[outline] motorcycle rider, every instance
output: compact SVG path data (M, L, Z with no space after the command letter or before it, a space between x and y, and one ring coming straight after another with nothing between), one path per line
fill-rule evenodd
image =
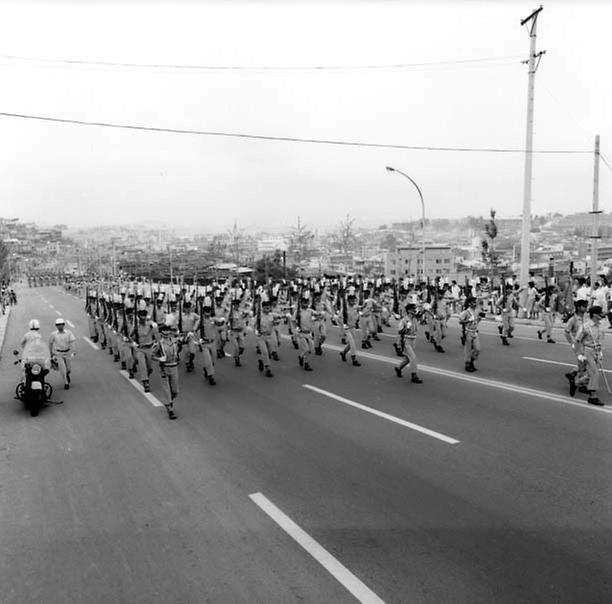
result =
M71 358L76 355L76 339L71 331L65 329L65 320L59 317L55 322L57 329L50 334L49 343L49 348L51 355L56 361L61 375L64 381L64 389L68 390L71 382Z
M29 348L32 342L40 340L42 337L40 333L40 322L36 319L31 319L29 323L29 330L23 337L21 341L22 355L26 354L26 349Z

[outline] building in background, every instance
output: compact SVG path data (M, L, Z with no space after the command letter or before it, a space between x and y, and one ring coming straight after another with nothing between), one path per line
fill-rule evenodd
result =
M455 256L451 246L437 245L425 245L424 266L423 268L423 249L419 246L412 246L398 247L395 251L386 253L385 273L393 278L408 277L424 278L447 277L454 276L457 271Z

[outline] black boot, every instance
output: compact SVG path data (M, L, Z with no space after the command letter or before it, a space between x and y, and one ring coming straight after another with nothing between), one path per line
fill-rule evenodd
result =
M575 397L574 396L576 392L577 388L573 374L566 374L567 379L568 377L569 383L569 393L571 397Z
M342 351L339 353L341 357L343 362L346 362L346 352Z
M509 346L509 343L506 337L502 336L501 338L502 342L503 345L508 346Z
M415 373L412 373L411 376L411 382L419 384L423 382L422 381L420 377Z
M305 371L312 371L312 369L308 362L305 362L303 367Z
M355 366L361 366L361 363L357 360L356 356L352 355L351 357L352 361L352 365Z
M600 401L598 397L595 396L595 392L594 390L590 390L588 391L589 395L587 402L590 404L598 406L604 406L604 404Z
M402 377L402 370L398 367L394 367L395 372L397 377L400 378Z
M272 359L276 361L278 361L280 360L277 352L273 352L272 355Z
M235 366L240 367L242 366L241 363L239 356L234 358Z
M269 367L265 369L265 376L268 377L273 377L273 375Z
M146 393L150 392L150 387L149 380L143 380L143 388Z
M262 359L258 359L258 369L260 372L263 371L264 367L264 363L263 363Z

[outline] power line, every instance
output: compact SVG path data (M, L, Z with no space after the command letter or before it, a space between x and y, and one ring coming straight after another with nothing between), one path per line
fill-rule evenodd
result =
M247 139L334 145L360 147L431 151L507 153L524 153L525 149L495 148L447 147L421 146L394 144L372 143L326 139L316 139L292 137L287 137L241 133L171 128L79 120L35 115L0 112L0 116L12 118L35 120L58 123L111 128L165 133L223 137ZM591 150L570 150L533 150L532 153L545 154L592 154Z
M0 55L0 59L45 63L107 67L118 67L152 69L167 69L213 71L310 71L347 71L370 70L398 70L425 67L430 67L450 65L468 65L478 63L513 60L521 57L523 55L510 55L495 57L485 57L468 59L435 61L418 63L379 64L359 65L339 65L289 66L254 66L232 65L225 66L219 65L161 64L148 64L124 62L97 61L77 59L54 59L13 55Z

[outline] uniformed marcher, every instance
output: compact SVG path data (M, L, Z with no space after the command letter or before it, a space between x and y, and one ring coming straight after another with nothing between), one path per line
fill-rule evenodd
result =
M476 372L474 362L479 356L481 349L480 341L478 333L478 324L485 314L485 313L477 310L477 302L476 298L472 297L467 299L467 308L459 315L459 323L465 327L465 337L464 352L465 370L469 372Z
M160 340L155 343L152 350L152 358L159 362L161 383L165 396L165 401L164 405L168 414L169 419L173 420L177 418L174 408L174 402L179 393L178 372L179 355L178 330L174 327L165 323L159 328Z
M514 308L515 300L512 285L507 284L504 289L503 294L496 300L496 306L501 315L501 326L498 326L502 344L507 346L509 345L508 338L512 338L515 324L513 306Z
M310 306L310 302L309 298L303 296L300 301L295 316L295 322L299 347L298 363L306 371L313 371L309 361L313 351L314 310Z
M190 298L186 298L183 303L182 324L182 331L180 335L182 344L187 347L187 357L186 368L187 372L192 372L195 366L194 363L197 347L197 334L199 330L200 317L199 314L193 311L193 306Z
M159 339L158 325L148 318L148 311L141 307L137 312L138 319L130 335L133 342L134 354L138 367L139 377L145 392L150 392L150 386L149 377L152 372L152 350L153 346Z
M270 367L270 359L276 350L276 340L274 332L274 316L271 312L271 303L269 299L265 298L260 301L261 306L256 315L256 319L255 334L257 339L258 357L258 367L259 371L263 371L267 377L273 377Z
M402 353L405 358L394 369L398 378L402 376L402 369L408 365L411 373L411 381L414 383L423 383L417 372L418 367L415 349L418 327L418 321L416 318L416 305L410 302L405 307L405 316L401 318L398 324L398 333L402 339L400 346Z
M217 350L217 339L218 335L217 324L213 315L213 308L211 296L206 296L202 303L202 311L203 317L200 323L200 344L202 348L203 358L203 368L204 376L210 385L216 385L215 374L215 358Z
M355 334L359 321L359 311L356 305L356 296L350 293L343 304L342 315L342 325L346 344L344 348L340 353L342 360L346 362L346 354L350 353L353 367L362 365L357 358L356 353Z
M570 345L576 358L577 366L576 370L565 374L569 382L569 388L570 396L574 396L577 389L580 388L587 392L588 373L586 367L586 357L585 357L582 344L576 341L576 337L585 320L586 311L588 304L588 300L578 300L575 302L574 313L567 321L564 328L564 332L566 339Z
M588 403L594 405L603 406L603 404L597 396L599 386L600 372L602 369L603 358L602 353L602 346L604 338L604 330L600 323L603 316L603 309L599 306L592 306L589 310L589 319L585 321L579 328L575 340L576 342L583 347L583 353L578 356L578 360L586 362L586 367L589 378L587 387L588 391Z

